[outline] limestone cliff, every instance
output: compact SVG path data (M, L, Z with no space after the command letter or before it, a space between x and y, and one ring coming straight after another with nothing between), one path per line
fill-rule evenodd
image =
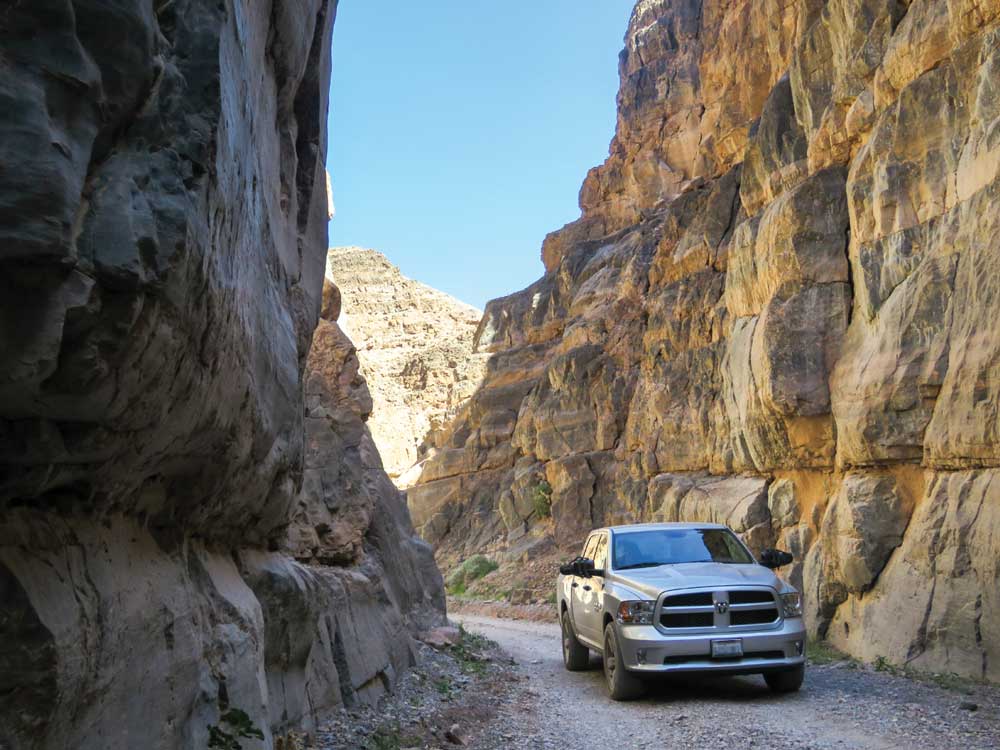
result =
M757 548L776 542L799 559L790 576L805 588L809 628L858 656L1000 680L1000 318L1000 3L996 0L640 0L632 14L621 59L618 127L607 162L589 173L581 192L582 217L544 240L545 276L525 291L489 303L476 338L479 349L492 352L485 383L449 428L445 449L429 461L408 499L416 525L446 561L475 549L523 550L525 541L550 532L536 501L551 488L551 532L558 544L573 545L593 526L644 519L709 519L729 522Z
M328 205L324 174L330 46L335 0L253 3L210 0L7 3L0 11L0 536L0 746L12 748L206 748L209 730L229 708L241 708L264 734L263 747L284 731L310 725L325 708L379 694L411 660L409 630L441 617L441 583L426 545L415 540L400 497L382 470L363 425L365 393L351 345L336 328L336 305L328 304L310 357L311 338L321 308ZM304 373L309 409L304 424Z
M434 451L435 433L453 417L461 404L475 391L482 379L488 354L473 352L473 341L482 313L477 309L431 287L403 276L380 252L355 247L332 248L328 256L328 268L342 295L344 311L341 324L358 347L362 373L371 389L373 405L368 423L388 473L403 487L415 476L411 468Z

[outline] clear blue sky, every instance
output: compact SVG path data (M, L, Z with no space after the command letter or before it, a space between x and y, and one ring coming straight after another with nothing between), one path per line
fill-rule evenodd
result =
M604 161L614 129L618 55L634 0L516 0L504 3L452 0L421 3L408 0L341 0L334 33L329 163L337 214L330 226L330 245L361 245L382 251L408 275L482 308L487 300L521 289L541 276L540 247L545 234L578 217L578 193L587 169Z

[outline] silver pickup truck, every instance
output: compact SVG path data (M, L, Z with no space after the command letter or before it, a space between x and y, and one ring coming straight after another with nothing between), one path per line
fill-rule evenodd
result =
M716 524L664 523L617 526L595 530L589 535L581 556L561 567L557 587L564 665L573 672L588 667L590 649L603 655L604 671L611 698L618 700L634 699L644 693L644 676L680 672L728 674L761 674L774 692L796 691L803 683L806 639L799 593L772 571L792 561L790 553L767 549L758 563L744 544L728 527Z

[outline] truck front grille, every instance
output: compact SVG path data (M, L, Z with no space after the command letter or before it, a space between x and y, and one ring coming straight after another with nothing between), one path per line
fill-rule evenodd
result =
M701 592L699 593L691 593L666 596L663 603L664 608L671 607L713 606L713 596L712 592Z
M712 627L714 624L714 613L665 613L661 615L661 622L664 627L673 628L691 628Z
M774 623L778 618L776 607L770 609L730 612L730 625L744 625L763 624Z
M746 604L763 603L774 604L773 596L769 591L739 590L729 591L729 600L730 604Z
M777 600L772 589L740 589L669 594L663 598L660 616L661 627L672 629L689 629L726 628L777 623L781 618Z

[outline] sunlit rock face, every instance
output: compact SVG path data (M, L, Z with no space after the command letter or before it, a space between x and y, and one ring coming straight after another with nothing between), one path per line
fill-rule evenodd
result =
M997 410L1000 381L1000 140L1000 3L995 0L801 0L794 2L643 0L634 9L621 58L618 126L607 163L591 171L581 192L582 218L544 240L546 275L528 289L488 304L478 335L478 348L492 352L485 381L407 496L420 532L439 547L444 562L481 547L516 556L543 533L571 548L592 525L653 519L726 520L756 548L775 543L797 555L787 575L805 590L809 628L857 655L1000 680L1000 421ZM550 486L552 521L540 521L533 496Z
M343 313L340 322L357 347L361 370L371 392L372 404L368 424L387 472L402 487L420 475L418 465L436 450L435 437L482 382L488 353L474 351L473 342L482 312L451 296L403 275L384 255L374 250L355 247L332 248L328 255L328 273L336 282L342 296Z
M23 748L206 748L209 728L227 708L241 708L264 734L266 747L288 729L310 726L325 708L380 694L411 661L409 630L440 615L440 581L425 546L413 539L404 505L369 449L353 378L305 368L322 300L328 205L324 172L331 30L337 4L329 0L263 3L205 0L89 2L52 1L8 4L0 14L0 457L0 707L0 746ZM351 373L349 342L327 332L327 320L315 346L343 351L339 373ZM318 492L309 473L318 465L341 467L334 481ZM303 382L310 395L304 424Z

